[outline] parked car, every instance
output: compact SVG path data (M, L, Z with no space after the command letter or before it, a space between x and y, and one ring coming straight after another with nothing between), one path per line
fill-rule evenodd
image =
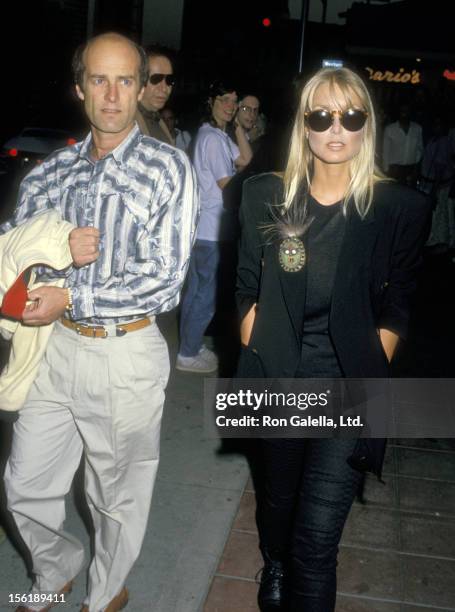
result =
M75 143L77 141L67 132L62 130L43 128L24 128L20 134L8 140L3 146L2 152L0 154L0 174L4 174L11 173L17 175L23 176L37 164L41 163L49 154L58 149Z

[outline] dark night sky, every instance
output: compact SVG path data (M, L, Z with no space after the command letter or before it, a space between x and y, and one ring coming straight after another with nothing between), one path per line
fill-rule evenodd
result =
M81 120L78 107L71 93L70 59L76 45L84 37L85 19L82 8L87 6L87 0L75 0L63 9L61 2L46 0L15 0L15 4L3 10L3 23L8 25L2 39L3 72L8 94L4 98L8 120L1 123L0 134L2 138L27 124L46 124L50 127L66 127ZM244 73L246 79L259 79L268 85L284 80L292 80L298 65L299 23L285 19L288 4L286 0L231 0L225 13L221 13L211 0L186 0L183 39L185 75L197 79L206 71L217 71L227 66L237 74ZM355 3L351 12L352 19L347 29L337 26L324 30L321 25L310 24L307 29L305 54L309 65L323 57L344 49L346 43L363 46L426 49L442 52L451 51L455 57L454 14L453 2L438 0L424 3L409 0L405 2L374 5L372 18L368 17L366 4ZM98 16L107 28L127 21L133 0L100 0L101 12ZM273 27L267 30L260 26L260 16L272 16ZM79 2L80 12L78 16L74 11Z

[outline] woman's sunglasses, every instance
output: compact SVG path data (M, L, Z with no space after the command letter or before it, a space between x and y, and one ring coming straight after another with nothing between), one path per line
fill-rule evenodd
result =
M360 130L365 124L368 114L366 111L359 109L349 109L343 112L336 110L331 111L323 109L319 109L305 112L305 120L310 129L316 132L322 132L328 130L333 124L335 115L339 115L340 124L347 130L353 132Z
M169 74L155 73L156 74L152 74L149 78L149 82L153 85L157 85L164 80L165 80L167 86L172 87L175 83L175 77L173 74Z

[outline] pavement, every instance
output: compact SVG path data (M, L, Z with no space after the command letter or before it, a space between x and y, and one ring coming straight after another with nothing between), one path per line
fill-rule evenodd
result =
M340 546L338 565L338 581L337 612L406 612L455 611L455 440L451 439L402 439L389 442L384 469L384 486L373 477L366 477L363 502L356 501L349 516ZM262 564L258 548L258 540L254 514L256 505L253 485L250 479L245 490L230 534L216 571L203 612L256 612L257 583L255 577Z
M202 403L203 377L173 370L168 387L162 430L161 459L146 536L141 554L128 580L131 596L127 611L136 612L247 612L256 610L257 583L255 577L261 567L254 516L255 494L246 459L235 447L204 437ZM403 439L389 442L384 471L385 485L367 476L362 502L355 502L348 520L340 547L337 612L392 612L455 611L455 439ZM412 328L411 338L400 356L398 370L401 375L454 377L453 349L455 336L455 323L453 319L454 291L451 285L455 268L448 257L431 260L427 263ZM26 593L30 585L28 558L5 514L0 514L7 536L3 541L0 531L0 611L13 610L7 596L11 593ZM81 489L81 473L77 474L72 493L68 497L66 527L90 548L89 523ZM85 591L85 575L81 574L61 610L79 610ZM177 335L175 314L162 317L160 324L170 345L171 359L175 362ZM3 463L8 453L11 424L4 421L0 433L0 456Z
M240 502L249 475L246 461L242 454L224 451L219 440L204 438L202 402L203 377L173 370L169 382L162 426L161 459L146 536L141 554L128 581L131 599L127 609L133 612L193 612L202 608ZM0 611L13 610L14 606L8 604L10 593L27 593L31 584L22 550L14 530L3 514L3 522L8 537L0 545ZM66 529L76 535L90 551L89 521L81 487L82 474L80 470L67 501ZM59 610L79 610L85 594L85 573L79 576L66 604L59 604ZM160 325L170 345L172 364L176 360L176 317L171 315L162 318ZM8 452L11 424L3 423L1 442L3 464Z

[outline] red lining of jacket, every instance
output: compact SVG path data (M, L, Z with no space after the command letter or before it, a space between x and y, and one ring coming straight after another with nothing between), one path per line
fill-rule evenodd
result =
M1 315L17 320L21 320L26 304L28 297L27 285L25 281L25 276L28 271L24 271L16 280L12 286L8 290L5 294L3 300L1 307Z

